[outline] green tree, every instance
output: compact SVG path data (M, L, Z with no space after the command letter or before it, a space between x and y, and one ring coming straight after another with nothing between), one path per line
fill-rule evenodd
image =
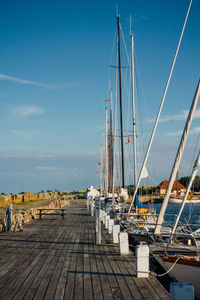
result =
M196 176L193 182L191 190L195 192L200 192L200 177L198 176ZM185 186L186 188L189 182L190 178L189 176L184 176L186 177L181 177L179 180L179 182Z

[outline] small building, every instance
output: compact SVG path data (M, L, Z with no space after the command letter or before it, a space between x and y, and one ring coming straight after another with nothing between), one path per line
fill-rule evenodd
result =
M176 196L182 196L184 195L186 191L186 187L181 184L178 180L175 180L172 187L171 195ZM165 181L162 181L158 187L158 192L161 196L165 194L169 181L167 180L163 180Z

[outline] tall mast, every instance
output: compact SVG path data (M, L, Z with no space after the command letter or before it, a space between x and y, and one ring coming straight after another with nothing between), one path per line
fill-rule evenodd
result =
M100 148L100 195L104 194L103 193L103 167L102 169L103 163L103 146L101 143Z
M167 81L162 98L160 105L155 122L153 128L149 143L147 149L143 163L138 177L137 182L136 188L135 188L133 197L130 205L128 213L130 213L131 209L132 206L135 199L136 194L140 184L140 182L142 178L143 170L145 169L148 158L151 148L152 144L155 134L162 109L166 96L171 78L174 68L177 57L181 43L183 35L187 21L189 15L190 7L191 9L192 0L191 0L188 8L186 16L181 33L178 44L176 50L175 54Z
M179 146L174 163L172 170L167 188L162 205L158 218L157 223L154 234L160 234L161 227L163 222L165 211L167 207L171 191L180 163L184 149L185 145L189 132L192 120L200 94L200 80L199 80L194 97L191 106L186 123L183 132Z
M110 92L110 118L109 135L109 143L108 145L109 149L109 153L108 172L108 189L109 193L112 193L113 183L113 136L112 119L112 89Z
M131 32L131 69L132 87L132 106L133 124L133 146L134 164L134 185L136 188L137 180L137 173L136 156L136 139L135 122L135 94L134 77L135 73L134 62L134 42L133 35Z
M108 195L108 165L107 150L108 146L107 139L107 106L105 109L105 164L104 168L105 184L105 197L109 196Z
M194 164L192 173L190 179L189 183L188 184L187 189L182 202L181 207L179 211L179 213L176 219L172 232L172 238L176 231L177 227L179 221L183 210L189 193L191 189L192 185L193 182L199 169L200 165L200 150L197 157L197 158Z
M118 61L119 79L119 87L120 105L120 118L121 136L121 155L122 173L122 185L123 189L125 187L124 172L124 153L123 136L123 122L122 105L122 91L121 74L121 57L120 40L120 20L119 16L117 16L118 28Z

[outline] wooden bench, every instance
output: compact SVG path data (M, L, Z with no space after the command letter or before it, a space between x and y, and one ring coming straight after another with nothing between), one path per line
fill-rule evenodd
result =
M65 215L67 214L63 211L67 210L63 208L59 208L57 209L36 209L40 212L36 215L39 215L39 219L43 218L42 217L42 215L59 215L63 218L61 219L64 219L64 215ZM54 212L49 212L49 213L45 211L52 211Z

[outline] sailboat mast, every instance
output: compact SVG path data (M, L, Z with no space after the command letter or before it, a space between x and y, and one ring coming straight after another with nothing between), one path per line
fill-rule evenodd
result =
M122 173L122 185L123 189L125 187L124 172L124 153L123 136L123 121L122 104L122 91L121 74L121 57L120 40L120 18L121 17L117 16L118 28L118 61L119 79L119 87L120 105L120 118L121 136L121 155Z
M185 126L181 139L179 146L174 163L171 173L169 181L167 188L162 205L158 218L157 223L154 234L160 234L161 228L163 222L165 211L167 207L172 188L180 163L184 149L189 132L192 120L198 101L200 94L200 79L197 86L197 87L191 106Z
M191 189L193 182L199 169L200 165L200 150L197 157L197 158L194 164L192 173L190 179L189 183L188 184L187 189L182 202L181 207L175 222L172 232L172 237L173 239L173 235L174 235L177 228L177 226L181 216L183 210L189 193Z
M147 149L143 163L137 180L137 184L135 188L134 193L129 209L128 213L130 213L131 209L132 206L135 199L136 194L138 190L142 176L143 171L146 166L146 161L147 163L148 158L151 148L152 144L155 134L162 109L166 96L171 78L174 68L177 57L181 43L183 35L187 21L189 14L192 2L192 0L191 0L188 8L186 16L181 33L174 57L170 71L165 88L160 105L155 122L153 128L149 143Z
M104 194L103 193L103 167L102 169L103 163L103 146L101 143L100 148L100 195Z
M133 146L134 164L134 185L136 188L137 180L137 173L136 156L136 139L135 122L135 94L134 77L135 73L134 62L134 42L133 35L131 32L131 69L132 87L132 106L133 124Z
M105 197L109 196L108 195L108 157L107 159L108 155L107 150L108 149L107 136L107 106L105 109L105 164L104 169L105 167L104 171L105 181Z
M113 135L112 118L112 89L110 92L110 119L109 136L109 145L108 143L109 150L109 154L108 171L109 169L108 174L109 178L108 179L108 189L109 193L112 193L113 183Z

